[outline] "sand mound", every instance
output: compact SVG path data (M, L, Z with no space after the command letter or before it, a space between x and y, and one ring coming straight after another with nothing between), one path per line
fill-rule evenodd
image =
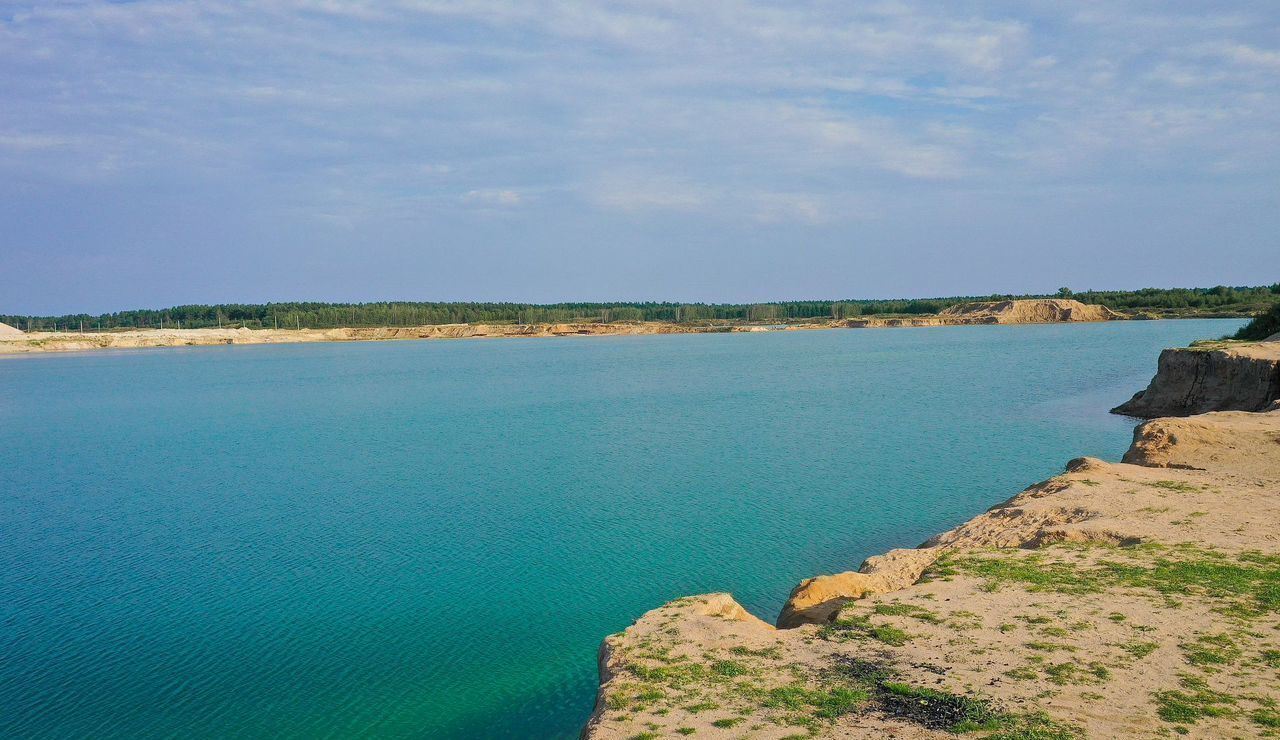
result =
M958 317L969 319L984 319L994 323L1046 323L1080 321L1103 321L1124 318L1119 314L1103 306L1085 304L1075 300L1061 299L1030 299L966 303L950 307L940 312L939 316Z
M4 323L0 323L0 337L16 337L25 336L25 332Z

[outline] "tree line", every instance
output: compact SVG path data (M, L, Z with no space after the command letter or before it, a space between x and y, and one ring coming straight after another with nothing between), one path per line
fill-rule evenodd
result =
M1053 295L1001 295L914 299L790 301L745 304L652 302L572 302L549 304L402 301L359 303L291 302L256 304L185 305L161 309L143 309L100 314L72 314L56 316L0 315L0 322L31 331L99 331L138 328L208 328L213 327L280 328L313 328L407 326L462 323L547 323L656 321L690 323L798 321L866 316L932 314L962 302L1027 298L1070 297L1124 311L1146 311L1164 315L1251 315L1263 312L1280 299L1280 284L1259 287L1151 288L1133 291L1073 291L1064 287Z

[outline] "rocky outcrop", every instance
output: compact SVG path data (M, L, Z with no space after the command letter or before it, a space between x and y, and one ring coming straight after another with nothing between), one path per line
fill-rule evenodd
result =
M1280 609L1271 590L1280 579L1280 410L1263 413L1225 412L1140 425L1123 464L1087 458L1074 459L1064 472L919 547L870 558L858 572L809 579L796 588L778 630L750 616L727 594L686 597L649 612L601 647L601 691L584 737L598 739L671 736L784 738L797 736L856 738L944 738L985 730L1001 737L1151 737L1175 733L1207 738L1259 736L1278 719L1273 710L1280 698L1274 636L1280 628ZM1185 711L1196 702L1210 712Z
M1280 397L1280 342L1238 343L1222 342L1191 347L1164 350L1160 355L1157 372L1147 388L1139 392L1129 401L1113 409L1113 413L1145 418L1164 416L1185 416L1223 410L1259 411Z

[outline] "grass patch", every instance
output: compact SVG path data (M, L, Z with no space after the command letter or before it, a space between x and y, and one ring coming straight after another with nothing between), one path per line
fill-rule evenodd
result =
M1188 662L1197 666L1231 665L1237 662L1241 656L1242 652L1235 642L1229 635L1223 633L1217 635L1203 636L1190 643L1185 643L1180 645Z
M907 632L891 625L872 623L867 615L853 615L848 617L841 615L838 619L822 627L817 635L824 640L843 641L853 639L874 639L895 646L901 646L913 637Z
M1251 720L1255 723L1263 727L1270 729L1280 729L1280 712L1272 708L1264 708L1253 711L1250 716Z
M1146 657L1156 650L1160 646L1156 643L1135 641L1126 643L1120 645L1121 649L1133 656L1134 658L1141 659Z
M1102 683L1110 679L1112 672L1104 665L1096 661L1084 664L1073 661L1048 665L1043 669L1048 681L1057 685L1078 684L1095 684Z
M1157 706L1157 714L1164 721L1177 724L1193 724L1200 719L1207 717L1226 717L1234 714L1236 701L1232 696L1210 690L1203 680L1193 677L1183 677L1182 684L1188 691L1173 690L1157 692L1153 695Z
M873 610L875 614L890 616L905 616L932 624L941 623L941 618L934 612L916 605L899 603L884 603L875 605Z
M750 670L744 665L736 661L728 660L715 661L711 665L711 672L717 675L727 677L735 677L749 674Z
M821 719L833 719L863 707L870 698L870 693L863 689L842 686L815 689L799 684L793 684L771 689L763 703L767 707L793 711L806 710L814 717Z
M728 651L734 655L741 656L760 657L778 660L782 658L782 649L777 646L767 648L753 649L743 646L734 646Z
M1046 553L1023 555L1013 552L974 554L953 558L948 566L956 572L1001 582L1016 583L1033 592L1053 592L1077 595L1098 593L1109 588L1133 588L1149 590L1165 596L1169 606L1174 606L1173 597L1197 596L1227 601L1219 610L1231 616L1247 618L1280 611L1280 557L1258 553L1245 553L1235 557L1191 546L1168 548L1153 546L1116 548L1116 553L1128 556L1127 561L1103 561L1092 567L1051 560Z

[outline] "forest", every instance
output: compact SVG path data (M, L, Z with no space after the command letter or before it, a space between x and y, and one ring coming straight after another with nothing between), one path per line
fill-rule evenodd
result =
M653 302L580 302L548 304L396 301L360 303L291 302L252 304L185 305L159 309L140 309L101 314L72 314L56 316L0 315L0 322L28 331L98 331L143 328L196 328L219 327L274 328L313 328L397 326L462 323L537 323L657 321L680 323L761 322L791 322L877 315L914 315L936 313L955 304L972 301L1028 298L1069 297L1124 312L1163 317L1246 317L1264 313L1280 300L1280 283L1262 287L1150 288L1132 291L1074 291L1064 287L1052 295L1001 295L911 299L867 299L788 301L744 304Z

